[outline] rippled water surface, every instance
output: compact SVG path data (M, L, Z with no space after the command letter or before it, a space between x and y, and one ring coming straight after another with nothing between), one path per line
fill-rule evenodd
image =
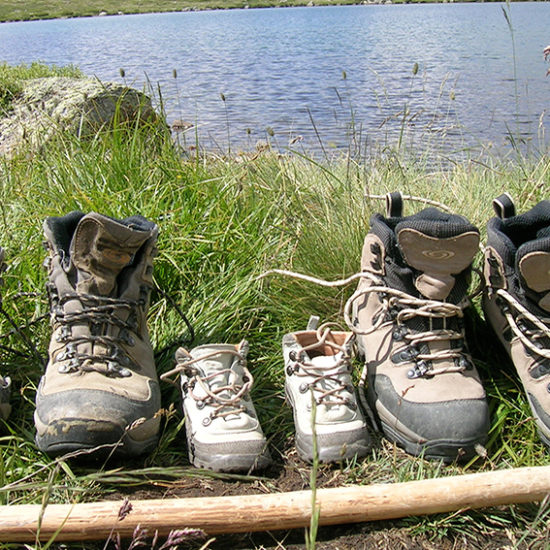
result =
M37 60L61 65L72 63L103 80L122 81L119 70L125 69L125 81L138 87L159 84L170 122L180 118L195 124L201 141L222 150L253 147L258 139L268 139L284 149L293 138L306 148L328 151L354 145L395 144L400 138L420 149L442 144L450 151L468 147L504 146L511 138L540 149L547 126L543 113L550 104L550 84L541 50L550 43L550 3L519 3L510 5L511 32L502 10L507 6L496 3L409 5L381 5L194 12L106 17L0 24L0 60L16 63ZM194 129L186 132L185 140L195 141Z

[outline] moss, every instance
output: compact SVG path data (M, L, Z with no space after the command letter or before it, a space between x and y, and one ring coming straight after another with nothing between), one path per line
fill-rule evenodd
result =
M52 76L63 76L77 78L82 78L84 75L78 68L72 65L61 67L53 65L49 65L39 62L34 62L30 64L21 64L16 66L12 66L5 63L0 63L0 115L4 115L10 111L13 100L23 91L23 82L29 79L40 78Z

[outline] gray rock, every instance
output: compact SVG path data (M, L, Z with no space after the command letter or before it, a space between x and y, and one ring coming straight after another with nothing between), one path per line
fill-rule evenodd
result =
M148 96L132 88L114 83L103 83L96 79L77 79L62 77L49 77L25 81L23 90L13 101L10 109L0 120L0 155L9 156L21 147L32 150L42 146L59 131L68 131L80 137L87 137L111 126L117 112L120 121L134 123L138 120L146 122L159 121Z

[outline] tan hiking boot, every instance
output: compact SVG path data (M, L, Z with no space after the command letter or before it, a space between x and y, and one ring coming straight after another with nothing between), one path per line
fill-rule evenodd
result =
M156 443L159 424L160 395L152 348L149 339L146 323L152 277L152 263L158 231L157 226L140 216L117 220L95 213L72 212L63 217L46 218L44 229L49 256L46 262L53 334L49 345L49 361L37 391L35 419L37 444L40 449L54 455L109 444L117 444L117 451L129 455L139 454L150 450Z
M489 423L488 409L485 393L475 367L467 351L463 323L472 262L479 246L479 231L463 217L442 212L435 208L429 208L408 217L403 217L400 194L392 195L387 215L375 214L371 219L371 229L365 239L361 264L362 276L357 290L347 303L346 315L358 337L358 348L365 357L365 369L361 378L367 382L366 395L379 426L387 438L403 447L411 454L448 461L473 456L476 445L486 442Z
M515 208L509 195L503 194L493 202L497 216L488 221L484 271L486 282L483 304L486 319L510 356L522 382L535 418L541 439L546 445L550 447L550 201L542 201L527 212L515 216Z
M169 379L174 373L181 373L180 381L190 462L196 466L220 472L246 472L263 469L271 463L266 441L249 393L253 383L253 378L247 366L248 343L243 340L239 345L227 344L208 344L196 347L189 352L183 348L179 348L176 354L177 365L175 369L162 375L162 379Z
M352 332L332 331L330 325L326 323L317 328L318 317L311 316L307 330L286 334L283 339L283 351L285 366L285 393L293 410L296 435L296 448L301 458L311 462L314 458L314 423L318 457L320 462L333 462L348 458L365 456L370 449L371 443L364 416L359 406L351 376L351 353L355 337ZM316 400L314 416L312 399Z

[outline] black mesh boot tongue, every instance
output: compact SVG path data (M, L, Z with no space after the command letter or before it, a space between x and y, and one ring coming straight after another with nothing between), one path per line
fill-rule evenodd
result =
M71 243L70 252L72 262L77 270L77 281L76 288L77 292L105 296L110 296L115 290L117 277L122 270L132 262L134 255L143 244L151 236L151 223L139 217L131 218L120 221L95 213L90 213L80 220L76 229Z
M520 276L520 284L524 291L527 298L536 304L545 311L550 312L550 227L541 228L537 233L537 238L522 245L518 248L516 256L516 269Z
M395 231L399 248L405 262L415 270L414 286L425 298L442 301L448 299L457 282L457 275L465 271L471 264L475 255L478 251L480 237L478 229L460 216L445 213L430 208L407 218L397 224ZM463 287L453 301L460 300L466 291L467 281L461 281Z

